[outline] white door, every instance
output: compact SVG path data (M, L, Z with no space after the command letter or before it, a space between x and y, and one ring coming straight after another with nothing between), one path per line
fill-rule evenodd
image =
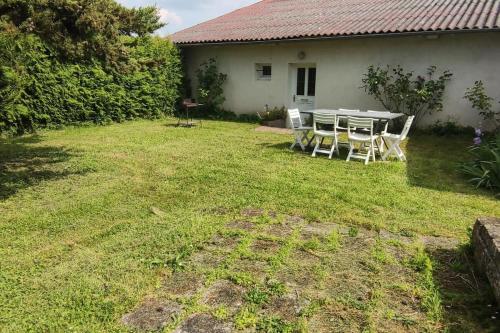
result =
M316 65L307 65L295 64L291 66L291 104L290 102L291 108L297 108L301 111L311 110L315 108L316 82Z

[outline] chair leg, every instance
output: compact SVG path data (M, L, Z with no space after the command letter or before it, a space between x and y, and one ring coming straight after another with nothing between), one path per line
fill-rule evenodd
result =
M338 138L335 136L333 140L335 147L335 151L337 155L337 156L341 156L340 155L339 147Z
M329 159L332 159L334 152L336 151L335 138L332 139L332 144L329 156Z
M399 160L403 162L406 162L406 157L404 153L400 147L399 144L396 148Z
M350 160L353 154L354 150L354 145L350 142L349 141L350 150L346 161L349 162L350 162Z
M375 142L372 142L370 151L370 155L372 155L373 161L374 163L376 159L375 156Z
M389 148L385 153L382 158L385 161L394 153L398 154L397 153L397 143L392 141L387 140L387 144L389 145Z
M316 140L317 142L312 154L312 157L316 157L317 153L317 152L320 148L321 142L322 141L320 137L316 137Z

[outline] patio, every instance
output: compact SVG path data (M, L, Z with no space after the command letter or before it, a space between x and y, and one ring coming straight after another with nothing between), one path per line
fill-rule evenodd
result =
M459 244L468 240L467 230L479 215L500 215L498 201L489 193L474 189L456 173L454 164L464 158L470 137L413 136L403 146L409 163L346 163L344 159L311 158L310 154L290 151L291 135L255 131L255 124L208 121L200 128L176 128L174 119L167 121L138 121L104 127L70 128L1 142L0 149L1 171L0 208L2 212L1 257L0 301L4 315L1 323L5 331L24 331L35 321L48 331L74 330L123 331L144 323L192 332L198 322L235 329L277 327L284 331L300 324L321 333L324 321L333 318L334 327L385 328L416 332L428 327L432 332L447 327L478 332L496 328L488 297L478 290ZM171 289L177 275L194 273L203 279L195 292ZM229 290L234 295L244 295L241 304L226 304L220 295ZM301 283L298 299L287 297L296 293L291 280L312 278L315 283ZM297 304L301 314L283 312L280 304ZM427 245L434 269L425 268L427 255L418 249ZM394 284L388 283L393 268L402 272ZM178 313L174 323L164 319L162 314ZM343 293L332 293L343 281ZM150 313L145 304L162 311ZM293 271L299 262L304 272Z

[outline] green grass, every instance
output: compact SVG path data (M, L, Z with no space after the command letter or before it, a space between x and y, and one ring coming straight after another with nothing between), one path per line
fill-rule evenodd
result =
M288 150L291 137L282 135L254 132L255 125L223 122L205 122L203 128L186 129L166 126L166 121L139 121L105 127L68 128L63 130L42 132L37 135L0 141L0 301L1 307L0 330L5 332L36 331L126 332L119 319L161 284L166 269L183 269L188 256L220 229L232 215L245 208L259 208L302 217L309 221L320 220L352 226L352 236L362 227L376 230L385 229L393 232L453 237L465 240L468 229L479 215L500 215L500 203L489 193L476 190L455 173L456 165L464 157L469 138L420 136L412 137L407 146L408 163L376 163L365 166L361 163L326 159ZM261 325L281 326L281 320L270 319ZM333 236L329 245L336 249L342 242ZM241 317L241 323L255 320L249 312Z

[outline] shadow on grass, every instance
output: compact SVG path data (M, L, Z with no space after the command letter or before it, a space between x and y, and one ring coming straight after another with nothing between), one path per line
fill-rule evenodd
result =
M73 171L63 167L59 164L67 161L75 154L61 147L35 146L34 144L41 142L40 136L33 135L14 139L0 139L0 200L4 200L15 194L20 190L36 185L43 181L65 178L70 175L87 173L84 171Z
M466 247L461 247L453 249L437 249L429 251L436 265L434 272L434 279L440 291L442 303L444 310L443 316L444 322L449 332L500 332L500 323L497 306L496 306L492 291L485 277L477 273L474 267L473 259Z
M468 182L466 178L459 173L458 168L459 164L465 161L469 158L468 153L468 148L471 144L471 139L467 136L440 136L416 133L407 142L406 149L407 161L407 176L411 185L435 190L468 194L476 194L493 197L493 194L487 191L477 189Z

